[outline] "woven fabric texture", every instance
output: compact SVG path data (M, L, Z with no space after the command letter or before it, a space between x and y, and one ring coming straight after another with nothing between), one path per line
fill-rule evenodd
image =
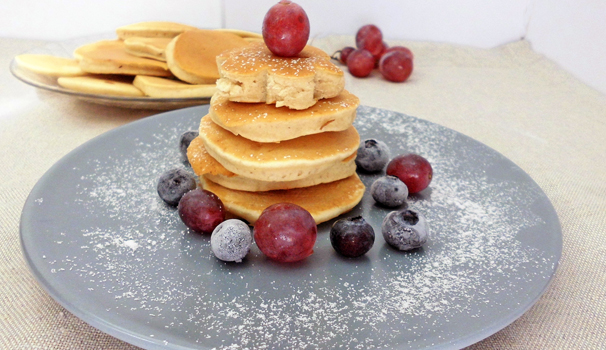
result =
M362 104L392 110L428 120L465 134L497 150L527 172L545 192L553 204L561 222L563 234L563 254L555 278L542 298L518 320L494 335L474 345L469 349L602 349L606 340L606 139L606 96L587 86L546 58L534 52L529 42L519 41L488 50L439 43L417 42L388 42L408 46L415 54L414 75L404 84L386 82L377 71L364 80L346 75L346 88L360 98ZM49 167L78 145L108 130L155 113L96 105L37 90L16 80L6 68L0 71L0 263L0 349L135 349L135 347L97 330L72 315L52 299L37 283L28 268L20 248L19 223L22 207L31 189ZM14 56L42 42L0 38L0 66L7 67ZM314 39L312 43L331 54L344 46L353 46L355 40L350 36L328 36Z

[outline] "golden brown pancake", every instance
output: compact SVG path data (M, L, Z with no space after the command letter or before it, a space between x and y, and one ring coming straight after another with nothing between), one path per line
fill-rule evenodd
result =
M139 57L129 54L125 50L124 42L120 40L104 40L82 46L76 49L74 54L80 62L80 67L85 71L90 73L105 74L144 75L169 77L173 75L169 70L167 64L156 60Z
M225 52L217 57L217 62L221 76L217 83L219 91L218 98L238 102L263 102L279 106L286 106L293 109L305 109L312 106L318 99L337 97L344 88L344 76L342 71L330 61L330 56L323 51L312 46L306 46L300 54L294 57L280 57L272 54L263 42L253 42L250 46Z
M220 28L216 29L213 29L217 31L231 33L239 36L243 38L248 38L259 39L263 40L263 37L261 33L259 33L248 31L236 29L226 28Z
M356 169L355 160L355 154L337 163L323 171L305 178L299 180L287 181L277 181L275 182L251 179L237 175L226 169L206 152L202 140L198 137L191 142L187 152L188 159L196 175L203 176L207 179L224 187L237 190L246 191L264 191L295 188L306 187L338 180L345 178L354 174Z
M120 39L125 39L131 37L152 37L173 38L178 35L187 30L192 30L197 28L195 27L174 22L158 21L149 21L147 22L143 22L131 24L117 28L116 33Z
M59 85L67 89L85 93L116 96L133 97L143 97L144 95L142 91L135 87L132 83L132 77L106 75L101 76L98 75L94 76L68 77L59 77L57 81Z
M212 122L209 115L202 118L200 125L200 136L208 153L229 171L245 177L266 181L289 181L301 179L316 174L349 157L356 152L359 145L359 136L353 125L344 131L332 132L326 132L318 134L303 136L295 139L283 141L279 143L260 143L235 135Z
M157 38L135 37L131 37L124 40L125 51L130 54L136 56L153 59L166 62L165 49L172 39L173 38Z
M68 76L80 76L88 74L81 69L77 60L68 58L52 56L53 55L35 54L22 54L15 57L15 61L20 67L36 73L55 77Z
M345 90L338 96L333 98L320 100L312 106L304 110L297 110L260 103L242 103L227 101L219 102L212 100L209 113L211 119L217 124L235 134L257 142L277 142L296 138L302 136L330 131L342 131L351 126L355 118L359 100L355 95Z
M203 188L217 195L223 203L227 211L246 220L253 225L264 209L273 204L285 202L297 204L310 212L316 223L324 222L336 217L350 210L358 204L364 195L365 187L356 174L344 179L328 183L297 189L256 192L239 191L226 188L201 177L201 184Z
M190 30L179 35L172 40L167 47L166 52L167 62L170 69L176 77L186 82L194 84L208 84L215 83L219 76L216 60L217 55L225 51L250 45L249 43L241 37L231 33L209 30Z
M199 84L197 85L185 83L177 80L165 78L139 75L134 78L133 84L148 96L158 98L191 98L196 97L205 98L210 98L216 90L216 84Z

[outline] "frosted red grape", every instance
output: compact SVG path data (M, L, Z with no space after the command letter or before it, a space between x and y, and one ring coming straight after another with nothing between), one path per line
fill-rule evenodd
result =
M186 193L179 202L178 209L179 215L184 224L191 229L200 233L210 234L219 224L225 220L226 211L222 202L215 194L209 191L198 188Z
M401 181L405 183L410 194L418 193L428 187L433 177L433 170L431 164L423 157L419 155L410 153L410 154L399 155L391 160L388 164L386 170L386 174L398 177Z
M407 80L411 74L413 69L413 63L412 59L408 54L401 51L391 51L391 52L384 54L379 61L379 69L384 78L390 81L397 82L403 82Z
M262 26L262 33L264 41L271 52L279 56L290 57L295 56L301 52L305 46L309 38L310 32L310 24L306 13L300 5L287 0L282 0L269 9L264 18Z
M362 49L356 49L350 53L347 59L347 64L348 70L353 76L358 77L365 77L371 74L375 64L375 60L373 55L369 51Z
M288 203L279 203L270 206L264 210L255 223L253 232L255 241L258 247L268 258L282 262L295 262L304 259L312 254L317 235L317 226L313 218L309 212L303 208L294 204Z
M370 52L374 56L379 55L383 48L383 38L381 30L377 26L372 24L368 24L361 27L356 34L356 47L359 49L365 49Z

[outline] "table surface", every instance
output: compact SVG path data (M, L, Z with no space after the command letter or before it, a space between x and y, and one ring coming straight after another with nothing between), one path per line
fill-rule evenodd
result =
M377 72L365 79L354 78L346 73L346 89L360 97L362 104L392 110L428 120L467 135L497 150L527 172L545 192L553 204L561 222L563 235L563 253L557 273L549 288L537 304L516 321L498 333L474 345L468 349L543 349L602 348L606 340L606 168L606 96L587 86L546 58L534 52L527 41L519 41L488 50L439 43L417 42L388 42L408 46L415 54L415 71L407 83L399 84L384 81ZM20 39L0 38L0 104L0 240L0 349L134 349L137 348L101 332L75 317L54 301L36 282L28 269L20 248L19 225L21 210L29 192L44 173L65 154L86 141L108 130L157 113L157 111L123 109L92 104L64 96L38 90L19 81L10 74L8 67L12 57L46 42ZM313 44L331 53L355 42L352 36L328 36L313 39Z

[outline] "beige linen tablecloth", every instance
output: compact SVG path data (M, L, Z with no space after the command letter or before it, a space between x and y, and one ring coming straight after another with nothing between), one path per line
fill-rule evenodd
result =
M489 50L425 42L402 42L415 53L415 71L407 83L399 84L386 82L376 73L363 80L347 75L346 88L360 97L362 104L397 111L437 123L467 135L497 150L526 171L542 188L554 205L562 225L563 237L563 254L558 271L550 287L534 307L512 324L496 334L470 347L474 349L597 349L606 347L606 117L606 97L582 83L550 61L533 51L529 42L520 41ZM37 90L18 81L8 71L9 62L16 55L43 42L0 38L0 169L0 349L134 349L134 347L97 330L72 315L53 300L35 281L27 267L20 249L19 224L21 209L30 190L49 167L74 148L93 137L118 126L157 113L100 106ZM331 53L344 46L354 44L351 36L330 36L314 39L314 44Z

